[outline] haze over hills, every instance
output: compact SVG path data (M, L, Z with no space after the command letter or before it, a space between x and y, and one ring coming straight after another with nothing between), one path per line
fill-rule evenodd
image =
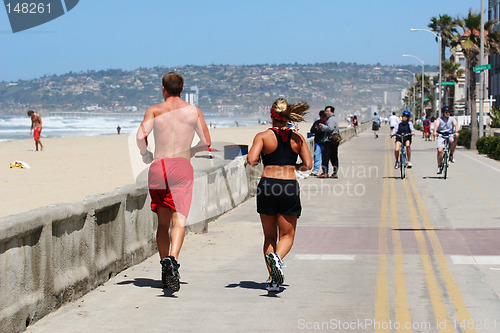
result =
M206 112L217 113L225 113L268 112L269 107L277 97L282 96L293 102L309 102L312 111L321 109L326 105L333 105L341 112L351 114L359 114L372 105L385 110L399 109L402 107L400 92L410 85L412 78L410 73L398 69L403 69L420 74L421 66L398 66L364 65L353 63L329 63L313 64L247 65L243 66L223 65L168 67L140 68L132 71L114 69L44 76L33 80L22 80L15 82L0 82L0 115L24 115L27 109L33 109L43 113L58 111L111 113L142 112L149 106L162 101L161 88L161 76L170 71L177 71L184 76L186 89L196 86L198 90L198 106ZM426 71L438 71L435 66L427 66Z

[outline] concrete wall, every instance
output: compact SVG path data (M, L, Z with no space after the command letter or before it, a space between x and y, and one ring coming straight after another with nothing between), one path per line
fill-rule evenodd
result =
M150 199L145 186L129 185L107 194L88 197L84 202L55 205L0 219L0 332L21 332L31 323L58 308L65 303L77 299L126 268L142 261L156 252L155 232L157 223L155 215L149 210ZM187 232L205 232L210 221L232 209L254 194L263 166L251 167L247 165L245 155L231 161L226 160L219 165L210 169L195 171L193 199L187 223ZM353 128L340 130L344 143L355 135ZM313 139L307 141L313 153Z
M129 185L107 194L88 197L84 202L50 206L1 219L0 226L0 332L21 332L30 324L69 301L75 300L126 268L142 261L156 252L155 232L157 223L155 215L149 210L150 199L146 188L135 185ZM195 172L192 207L187 223L187 232L206 232L208 222L237 206L251 195L256 182L262 171L262 167L251 168L245 164L246 157L239 157L215 168Z

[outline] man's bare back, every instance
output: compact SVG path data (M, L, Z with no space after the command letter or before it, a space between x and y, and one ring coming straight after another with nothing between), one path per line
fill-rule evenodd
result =
M180 157L189 159L191 156L190 152L191 146L196 129L201 128L201 124L198 124L199 116L197 108L179 99L174 101L168 100L165 102L154 106L152 111L154 119L153 130L155 141L155 159L162 158L176 158Z
M152 106L146 111L145 116L137 136L139 148L144 156L140 143L141 140L146 140L148 134L153 131L155 142L155 148L154 159L169 158L183 158L190 159L199 148L204 147L204 151L210 144L210 138L206 124L202 113L199 109L184 101L180 97L170 96L162 103ZM196 132L200 138L198 145L192 148L191 145ZM147 147L147 140L143 146Z

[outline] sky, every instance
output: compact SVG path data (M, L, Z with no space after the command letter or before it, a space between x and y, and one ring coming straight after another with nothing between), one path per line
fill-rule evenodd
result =
M481 0L274 0L134 0L80 0L76 7L62 16L44 24L21 32L13 33L5 9L0 7L0 81L28 80L46 75L92 70L115 69L132 70L141 67L224 64L235 65L342 62L363 64L402 65L421 65L415 58L401 56L407 54L417 56L427 65L438 65L439 57L438 44L432 34L424 31L412 32L410 28L426 28L432 17L447 14L453 17L465 17L470 9L479 14Z

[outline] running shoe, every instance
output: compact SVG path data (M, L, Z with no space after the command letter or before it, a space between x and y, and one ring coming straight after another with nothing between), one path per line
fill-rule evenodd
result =
M452 155L449 156L449 160L451 163L455 163L454 156Z
M394 165L394 169L398 169L399 167L399 163L397 160Z
M407 162L406 167L408 168L412 168L412 166L411 162Z
M282 269L283 263L282 261L276 253L270 253L266 255L266 260L271 270L271 274L272 280L276 282L279 285L283 284L284 280L284 275Z
M180 266L177 262L173 256L168 256L163 258L160 262L162 266L162 281L163 287L167 288L175 292L180 289L180 275L178 271Z
M270 279L269 278L266 282L266 290L270 292L279 292L280 290L280 288L278 284L274 281Z
M443 170L441 169L443 168L439 167L437 169L437 174L441 174Z

